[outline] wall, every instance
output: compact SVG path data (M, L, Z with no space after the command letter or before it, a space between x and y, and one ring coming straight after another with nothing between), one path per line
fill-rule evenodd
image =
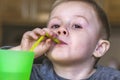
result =
M116 60L117 64L120 64L120 26L115 27L117 26L113 26L111 30L111 36L110 43L111 41L111 46L109 50L106 54L105 56L102 56L104 57L100 60L100 64L104 65L106 65L104 66L109 65L110 61L114 60L115 62Z

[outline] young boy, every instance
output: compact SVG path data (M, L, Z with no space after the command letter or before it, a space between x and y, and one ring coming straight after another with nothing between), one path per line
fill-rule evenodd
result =
M35 58L44 55L47 57L43 62L42 64L38 65L33 65L33 67L31 75L31 80L120 80L120 72L116 70L113 69L100 66L96 66L96 62L104 55L109 48L110 45L109 40L110 33L109 28L109 24L106 16L103 10L92 0L57 0L54 5L51 12L48 23L47 28L42 29L38 28L34 29L33 31L29 31L24 34L20 45L11 49L16 50L29 50L34 43L39 37L49 32L50 36L58 38L62 43L57 44L52 40L48 38L47 38L35 48L34 53L35 51Z

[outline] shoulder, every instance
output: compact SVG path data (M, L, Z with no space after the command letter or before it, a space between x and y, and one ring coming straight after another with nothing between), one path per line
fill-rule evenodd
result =
M100 80L120 80L120 71L109 67L97 66L96 68L96 72L94 73L92 77L97 79Z
M9 49L14 47L12 46L4 46L0 47L0 49Z
M108 67L98 66L97 69L99 71L102 73L104 73L110 75L117 76L117 74L120 78L120 71L116 69Z

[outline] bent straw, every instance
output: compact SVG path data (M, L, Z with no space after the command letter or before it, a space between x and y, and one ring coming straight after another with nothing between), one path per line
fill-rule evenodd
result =
M51 37L47 32L46 35L46 36L52 39L54 42L59 43L60 43L60 40L56 38Z
M33 45L30 50L30 51L34 51L35 48L44 40L45 36L41 36ZM47 37L52 39L54 42L59 43L61 43L59 42L61 41L56 38L51 37L47 32L46 35Z

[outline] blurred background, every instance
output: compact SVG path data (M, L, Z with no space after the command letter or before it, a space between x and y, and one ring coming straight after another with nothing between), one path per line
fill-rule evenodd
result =
M45 27L47 22L50 10L50 8L55 0L0 0L0 46L10 45L11 46L15 46L19 44L21 40L23 33L29 30L31 30L37 27L41 27L41 28ZM120 0L96 0L98 4L102 7L103 7L107 14L109 19L110 19L111 27L111 33L112 33L110 41L111 41L111 45L110 49L104 57L100 60L99 64L105 65L106 66L110 66L119 69L120 61L120 26Z

